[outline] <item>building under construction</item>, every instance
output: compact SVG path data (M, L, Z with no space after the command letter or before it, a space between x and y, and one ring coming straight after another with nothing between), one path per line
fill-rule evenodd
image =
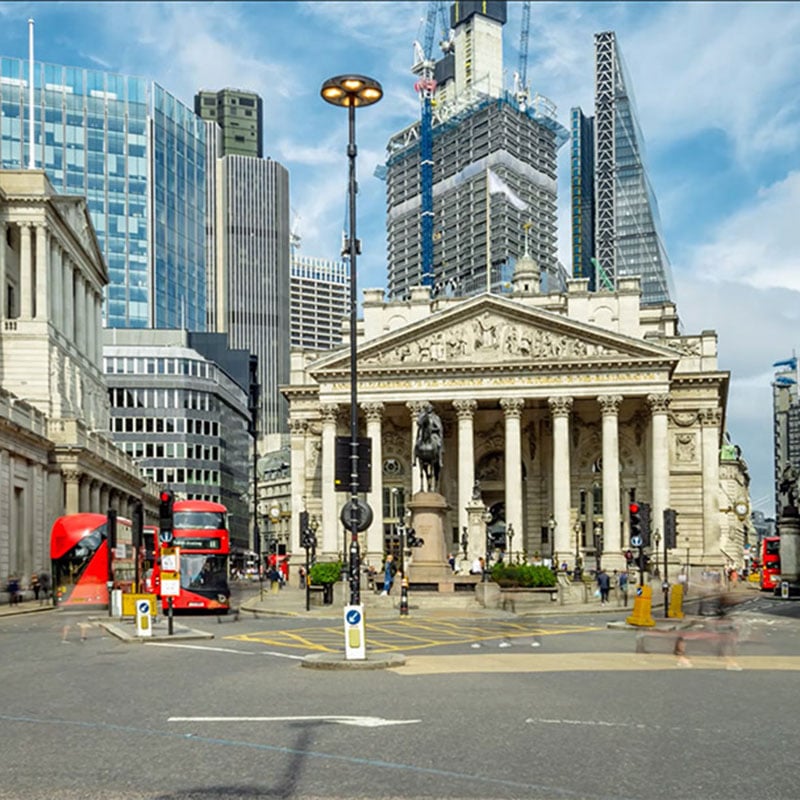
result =
M530 254L538 262L545 281L555 281L558 275L556 222L557 214L557 151L567 138L567 131L556 121L554 106L538 95L531 102L528 91L508 92L503 87L502 29L506 19L506 2L458 2L450 7L450 36L441 59L434 62L421 48L414 71L421 75L418 88L429 89L429 97L423 99L423 119L392 137L388 144L386 170L387 192L388 290L390 298L405 298L413 285L430 285L433 293L443 291L463 296L487 290L502 291L509 286L516 261L523 253L526 228ZM432 183L432 249L431 264L425 267L423 226L426 179ZM431 170L424 176L425 101L430 102L429 125Z

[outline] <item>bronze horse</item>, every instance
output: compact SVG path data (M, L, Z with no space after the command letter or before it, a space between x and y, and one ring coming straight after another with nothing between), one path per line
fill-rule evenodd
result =
M429 403L419 416L417 436L414 449L414 461L420 466L422 479L422 491L437 492L439 487L439 478L443 462L442 425L440 419Z

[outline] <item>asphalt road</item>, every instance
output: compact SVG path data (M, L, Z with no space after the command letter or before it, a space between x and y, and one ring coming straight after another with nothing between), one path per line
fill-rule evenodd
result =
M99 798L185 800L192 798L508 798L700 798L704 799L797 798L794 737L800 650L799 608L761 597L738 609L735 616L743 635L736 654L737 671L702 643L690 645L691 668L678 668L669 647L654 641L651 654L635 653L635 633L604 627L616 615L518 620L518 635L509 636L508 619L498 620L495 636L484 620L477 638L474 620L453 620L449 640L437 628L423 632L433 643L409 652L407 666L389 671L321 671L301 668L299 659L330 634L316 634L320 621L243 618L237 622L193 619L191 625L212 631L214 640L125 645L82 618L53 612L0 619L0 718L4 738L0 753L0 798ZM414 634L413 629L379 634L387 644ZM285 640L294 636L311 642L309 650ZM421 634L428 622L413 619Z

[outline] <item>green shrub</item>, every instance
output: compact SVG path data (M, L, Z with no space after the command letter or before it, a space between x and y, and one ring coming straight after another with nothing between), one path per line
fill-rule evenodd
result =
M522 588L551 587L556 585L556 577L550 568L542 565L508 564L502 562L494 565L491 571L491 578L502 587L509 588Z
M310 569L309 574L310 581L312 585L317 585L332 584L337 582L341 579L342 563L338 561L336 562L315 563Z

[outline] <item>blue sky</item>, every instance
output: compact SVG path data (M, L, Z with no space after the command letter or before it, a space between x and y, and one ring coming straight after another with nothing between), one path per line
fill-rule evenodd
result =
M797 227L800 223L800 4L765 2L538 2L532 4L528 67L532 89L554 100L563 125L572 106L593 110L593 33L615 30L633 83L652 185L658 199L666 244L674 270L679 314L685 334L714 328L719 334L720 368L732 371L726 426L750 465L754 507L772 514L771 364L797 350L800 286ZM234 87L256 91L265 99L265 153L290 169L293 225L306 255L337 257L347 204L346 113L321 101L318 90L325 79L344 72L361 72L382 81L384 101L358 114L358 232L363 244L358 277L360 288L385 286L384 185L371 174L384 161L387 138L413 121L420 111L410 71L414 40L421 38L426 2L248 2L244 3L0 2L0 55L27 57L28 17L36 21L36 60L113 70L152 78L190 106L196 90ZM559 254L563 264L570 265L567 166L568 145L560 153L559 206ZM510 2L505 35L505 59L509 84L517 64L522 3Z

